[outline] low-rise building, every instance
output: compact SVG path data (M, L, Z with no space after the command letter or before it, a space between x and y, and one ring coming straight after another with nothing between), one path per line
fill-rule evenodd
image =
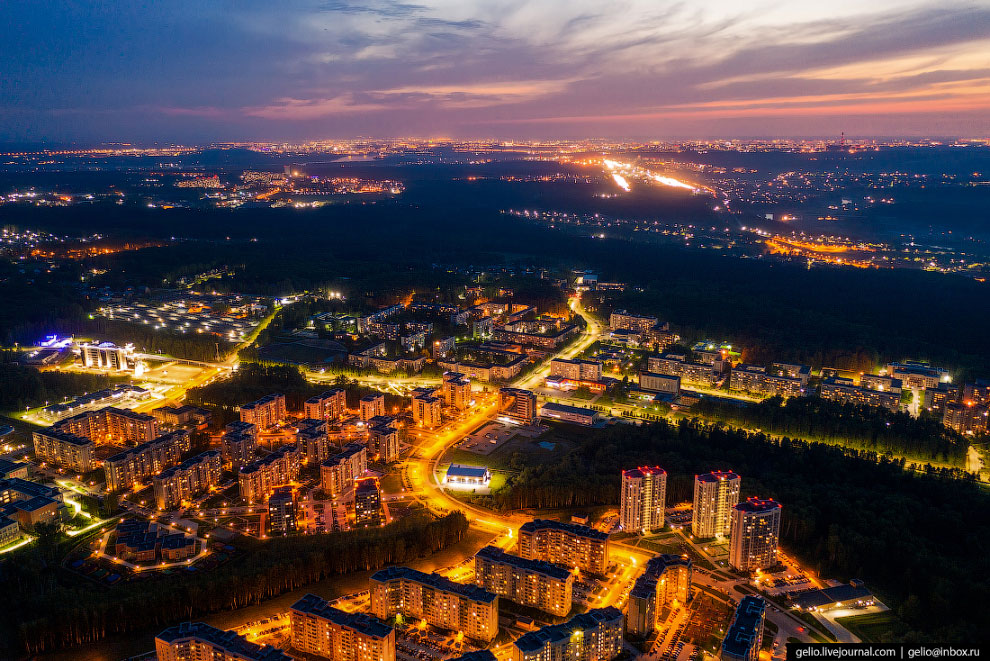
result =
M600 421L601 417L599 413L591 409L570 406L557 403L544 403L540 408L540 416L542 417L564 422L586 426L592 426L596 424Z

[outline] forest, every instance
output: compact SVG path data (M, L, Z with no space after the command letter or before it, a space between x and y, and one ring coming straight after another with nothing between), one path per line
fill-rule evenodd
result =
M17 364L13 361L16 355L13 351L0 351L0 410L11 411L43 405L47 402L59 402L65 398L110 387L113 382L109 377L99 374L47 371L41 371L33 367Z
M773 397L758 403L742 406L719 400L704 398L692 407L690 414L750 429L757 429L771 435L817 441L900 458L922 464L930 462L964 468L969 442L961 436L943 425L939 418L928 416L916 418L905 412L894 412L884 408L830 401L815 397L797 397L785 399Z
M921 474L905 470L903 461L888 459L871 452L788 439L776 441L757 434L687 419L676 424L663 422L637 427L622 425L576 438L577 446L557 463L527 467L496 494L478 499L478 503L502 510L538 508L566 509L618 503L620 470L641 465L660 465L668 472L667 505L692 500L694 474L716 470L734 470L742 476L742 496L772 497L783 504L781 547L823 576L843 580L859 577L912 628L912 641L968 643L986 639L990 626L990 610L983 605L990 585L990 559L985 550L990 541L990 495L982 487L956 470L930 467Z
M212 613L236 609L255 604L328 577L405 563L437 552L461 540L469 525L460 511L436 520L427 514L414 515L380 528L361 529L348 532L277 538L257 543L245 555L206 574L194 574L162 577L105 588L96 587L50 563L36 547L13 553L0 566L0 595L17 595L17 608L0 608L0 640L10 642L10 648L31 654L96 641L113 634L155 627L164 627Z

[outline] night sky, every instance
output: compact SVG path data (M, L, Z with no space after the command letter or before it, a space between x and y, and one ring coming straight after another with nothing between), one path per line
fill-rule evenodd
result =
M901 2L888 0L764 1L565 0L281 1L229 0L93 1L8 0L0 5L0 142L300 140L359 136L490 137L587 137L648 138L777 136L890 135L939 135L984 136L990 133L990 2Z

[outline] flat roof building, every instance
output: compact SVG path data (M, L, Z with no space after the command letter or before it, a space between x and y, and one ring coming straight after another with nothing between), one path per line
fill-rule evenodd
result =
M740 571L750 571L767 568L777 564L776 554L778 545L781 516L781 504L771 499L764 500L754 497L737 504L732 508L730 520L730 532L729 565Z
M319 656L336 661L395 661L395 629L368 614L345 612L330 606L324 599L312 594L307 594L292 605L289 612L290 618L292 647L298 651Z
M155 648L158 661L293 661L290 657L278 649L267 645L258 645L232 631L224 631L201 622L193 623L188 622L167 629L156 636Z
M592 426L598 423L600 419L599 413L590 409L569 406L557 403L544 403L539 411L542 417L585 426Z
M558 616L565 616L571 611L574 575L568 570L548 562L529 559L507 553L495 546L485 546L475 556L475 585L516 603L536 608Z
M747 595L741 599L737 607L733 620L722 643L719 658L728 661L757 661L762 644L762 640L766 603L762 598L751 595Z
M694 483L694 501L692 513L692 531L695 536L703 538L729 535L731 509L738 503L741 483L740 476L730 471L714 471L709 473L696 475Z
M658 466L646 466L623 471L621 477L620 510L620 522L624 532L648 534L664 527L664 521L667 473Z
M483 641L491 641L496 636L498 629L498 595L471 584L460 584L438 574L428 574L406 567L394 566L377 572L371 576L371 611L377 617L384 620L396 614L423 619L429 624L440 628L462 632L470 638Z
M619 655L623 648L623 613L614 607L588 610L562 624L547 626L524 635L513 643L512 661L560 661L569 660L592 661L607 661Z
M662 554L649 559L644 572L636 581L629 595L626 617L626 630L630 635L641 638L646 638L660 625L659 616L663 608L674 603L685 604L690 600L692 593L691 584L693 571L692 562L689 557L670 554Z
M535 519L522 525L519 531L518 554L524 558L540 560L604 575L608 567L609 553L608 534L587 526L545 519Z

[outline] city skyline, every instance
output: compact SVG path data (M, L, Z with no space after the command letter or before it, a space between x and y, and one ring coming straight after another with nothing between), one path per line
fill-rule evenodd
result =
M0 142L298 140L368 135L381 138L408 135L429 137L566 138L589 136L636 138L861 135L986 135L988 128L988 7L961 1L938 7L929 2L831 3L826 6L786 6L763 2L740 9L719 1L693 6L630 1L608 6L593 3L337 2L254 3L214 6L178 2L156 7L57 6L48 2L8 9L0 49L8 70L0 86Z

